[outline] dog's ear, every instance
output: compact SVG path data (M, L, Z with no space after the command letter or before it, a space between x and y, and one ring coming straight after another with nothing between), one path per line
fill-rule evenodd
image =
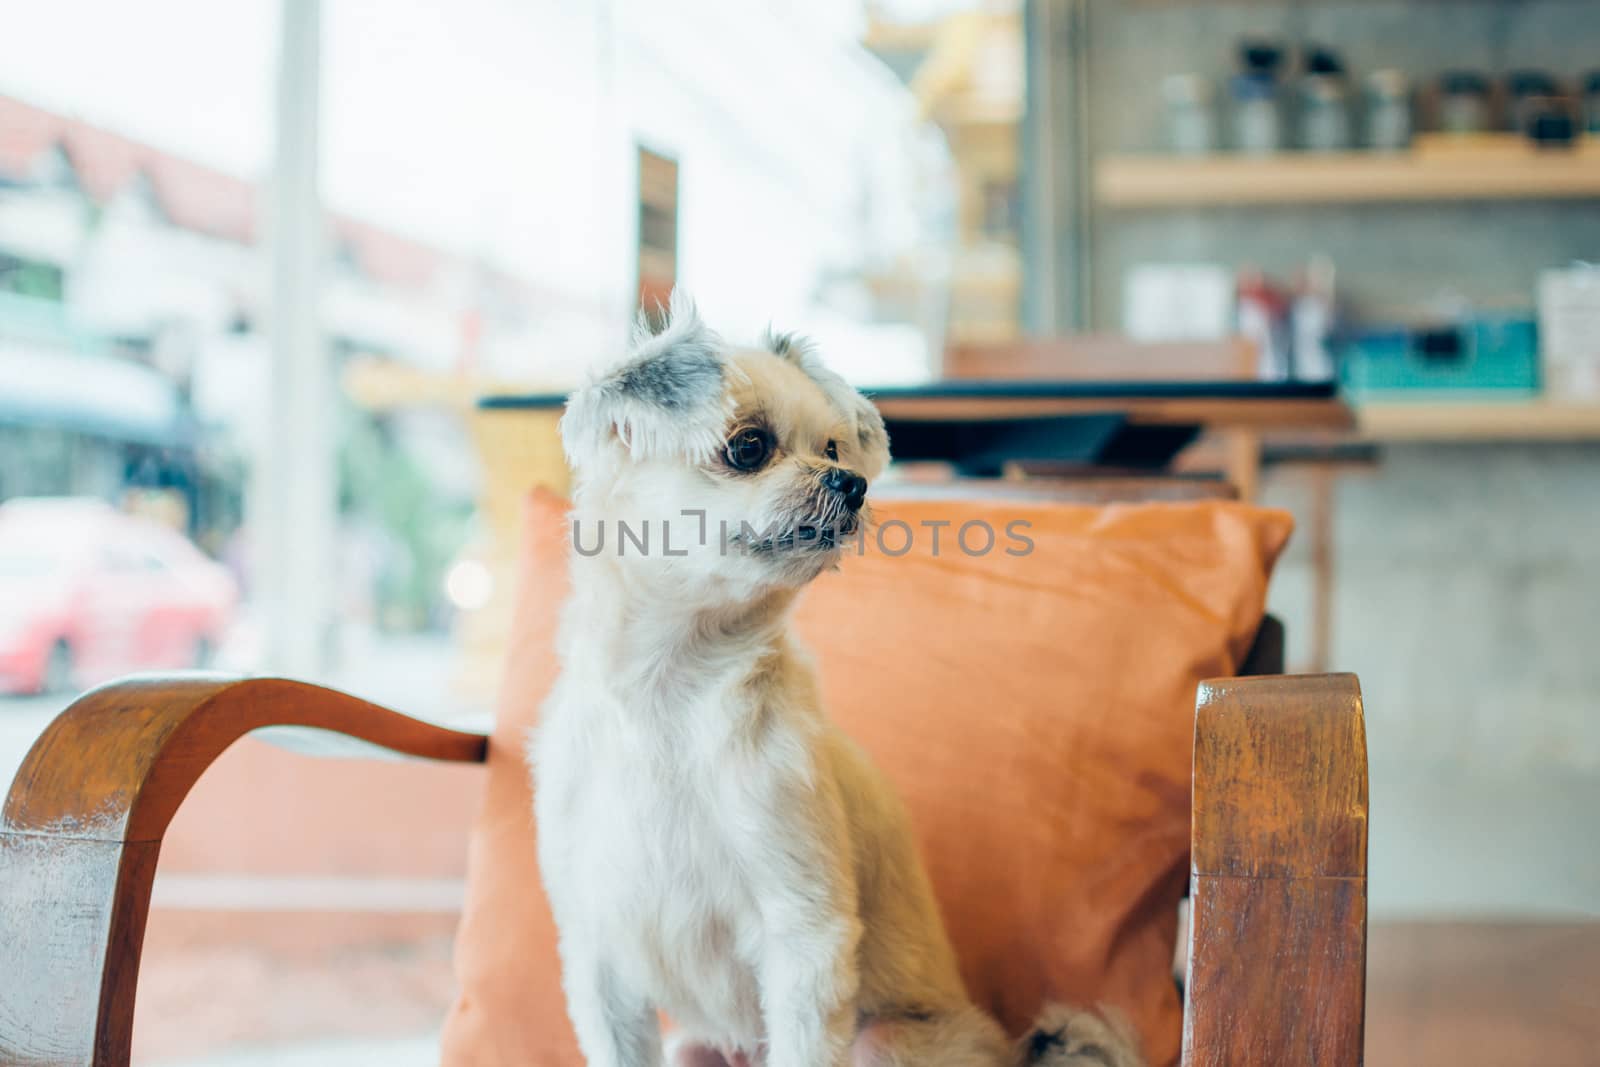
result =
M776 333L769 328L765 337L766 347L775 354L793 362L821 388L833 406L845 415L854 437L852 467L870 482L878 477L889 463L889 440L882 417L874 405L843 378L824 364L809 340L794 333Z
M855 429L859 450L862 457L859 473L870 481L875 480L887 466L890 459L889 440L883 418L874 404L859 392L852 390L855 409Z
M636 459L673 455L700 462L720 448L732 401L725 380L728 370L722 341L701 320L691 300L674 291L665 328L654 334L641 316L625 359L570 395L561 425L564 448L573 467L580 467L603 450L617 446Z

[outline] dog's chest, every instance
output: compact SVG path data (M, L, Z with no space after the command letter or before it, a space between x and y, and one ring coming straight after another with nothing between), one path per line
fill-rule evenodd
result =
M559 805L541 803L541 834L554 834L553 850L561 854L553 873L562 883L564 921L579 921L589 928L623 978L687 1028L743 1041L759 1034L759 1003L752 966L759 941L758 902L742 872L739 843L713 774L686 752L612 738L604 758L585 761L582 775L545 785L562 790Z

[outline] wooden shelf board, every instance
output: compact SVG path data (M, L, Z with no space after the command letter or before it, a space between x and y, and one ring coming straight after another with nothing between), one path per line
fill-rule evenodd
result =
M1529 157L1501 152L1284 154L1266 157L1223 155L1192 157L1150 155L1102 157L1096 164L1095 194L1100 205L1122 208L1174 206L1315 203L1398 202L1425 200L1523 200L1600 198L1600 154L1587 145L1583 150L1553 151Z
M1373 441L1386 442L1600 441L1600 401L1583 402L1542 399L1521 401L1374 401L1356 407L1357 435Z

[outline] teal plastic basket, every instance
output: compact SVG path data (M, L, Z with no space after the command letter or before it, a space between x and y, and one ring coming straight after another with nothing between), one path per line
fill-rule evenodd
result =
M1423 392L1435 391L1455 397L1470 391L1511 398L1536 394L1540 388L1537 328L1531 319L1474 320L1438 329L1392 328L1366 330L1346 335L1337 346L1340 380L1346 391L1358 397L1393 393L1412 398Z

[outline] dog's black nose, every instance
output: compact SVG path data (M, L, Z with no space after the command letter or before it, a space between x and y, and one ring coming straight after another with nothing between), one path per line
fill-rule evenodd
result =
M822 484L829 490L840 494L844 499L845 504L853 511L858 510L864 501L867 489L867 481L857 473L843 468L832 468L823 475Z

